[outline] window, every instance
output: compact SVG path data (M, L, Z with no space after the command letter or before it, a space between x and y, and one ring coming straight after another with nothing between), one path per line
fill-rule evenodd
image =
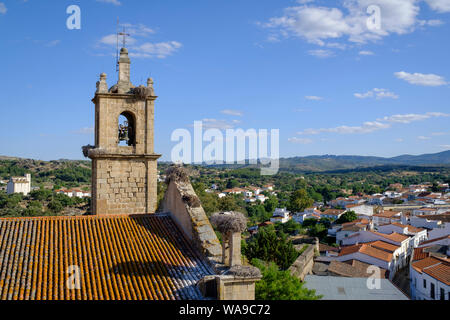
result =
M423 287L426 288L426 281L427 280L423 279Z
M440 300L445 300L445 290L442 288L440 288Z
M136 142L135 133L136 133L135 118L133 114L129 112L124 112L119 116L118 123L118 142L119 146L135 146Z
M431 283L430 290L430 295L432 299L435 299L435 287L434 283Z

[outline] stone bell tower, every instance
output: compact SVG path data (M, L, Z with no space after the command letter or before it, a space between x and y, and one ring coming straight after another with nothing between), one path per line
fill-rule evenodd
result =
M102 73L97 84L97 90L93 102L95 106L95 148L90 150L88 155L92 160L92 213L97 215L116 214L146 214L155 212L157 203L157 160L161 155L154 153L154 103L156 99L153 88L153 80L149 78L146 86L134 87L130 80L130 60L127 48L122 48L120 52L118 82L108 90L106 79L106 74Z

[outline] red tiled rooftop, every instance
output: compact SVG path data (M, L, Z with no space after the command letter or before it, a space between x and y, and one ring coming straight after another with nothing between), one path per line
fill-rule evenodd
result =
M433 257L429 257L419 261L413 262L412 267L417 271L421 273L425 273L434 278L446 284L446 285L450 285L450 263L441 259L437 259Z
M201 299L201 294L194 284L207 274L213 274L210 265L199 256L174 223L171 217L166 215L152 215L130 216L119 216L51 217L31 218L12 218L0 219L0 299L13 300L165 300L184 299ZM81 290L70 290L66 285L68 277L68 267L74 265L80 267Z

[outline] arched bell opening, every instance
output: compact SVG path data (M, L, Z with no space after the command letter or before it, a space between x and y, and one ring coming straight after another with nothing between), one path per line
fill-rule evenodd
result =
M136 131L135 118L133 114L129 112L124 112L120 114L118 121L118 146L136 146Z

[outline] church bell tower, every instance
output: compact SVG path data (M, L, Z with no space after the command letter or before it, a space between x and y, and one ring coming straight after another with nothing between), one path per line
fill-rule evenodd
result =
M109 89L106 82L106 74L102 73L97 84L97 88L93 102L95 106L95 148L89 151L89 156L92 160L92 213L97 215L116 214L146 214L155 212L157 203L157 160L161 155L154 153L154 103L156 98L153 87L153 80L149 78L146 86L134 87L130 80L130 67L131 63L126 47L120 50L118 82Z

